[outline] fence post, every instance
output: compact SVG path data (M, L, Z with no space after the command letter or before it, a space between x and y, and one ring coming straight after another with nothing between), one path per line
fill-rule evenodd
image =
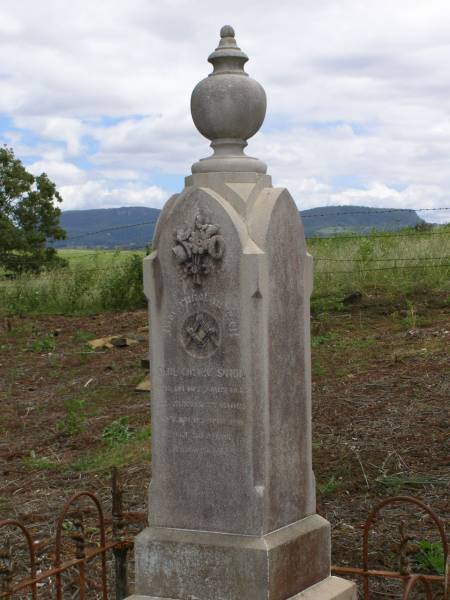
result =
M70 537L75 543L76 551L75 555L77 559L85 559L85 536L83 518L83 514L81 510L74 515L74 531ZM86 577L85 572L85 565L84 560L78 565L79 576L80 594L79 596L80 600L84 600L85 596Z
M124 525L122 501L123 491L121 487L117 468L113 468L112 475L112 517L113 537L115 541L124 542L123 530ZM115 594L116 600L124 600L128 595L128 585L127 562L129 548L126 546L113 547L113 551L115 566Z

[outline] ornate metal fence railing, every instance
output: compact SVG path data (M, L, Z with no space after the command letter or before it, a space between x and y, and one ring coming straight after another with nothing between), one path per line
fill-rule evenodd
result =
M432 509L419 499L407 496L396 496L385 499L372 509L368 515L363 527L362 562L362 568L333 566L332 574L354 577L361 577L363 581L363 594L364 600L369 600L371 596L370 591L370 579L393 579L400 580L403 585L402 600L410 598L412 591L420 585L425 593L428 600L434 598L432 584L440 584L443 599L447 600L449 596L449 568L448 543L443 522ZM399 571L378 570L369 568L369 540L371 531L381 512L385 507L394 505L412 505L418 508L430 518L438 533L442 546L444 569L444 575L438 575L414 573L410 558L411 553L410 544L414 538L407 533L405 523L401 522L399 527L400 541L396 548L399 565Z
M125 524L131 521L144 521L146 517L143 513L125 513L122 509L122 491L116 470L114 470L112 480L112 513L110 535L108 537L102 505L96 495L88 491L82 491L74 494L67 501L57 519L54 541L54 553L45 561L52 563L47 568L38 566L36 551L39 544L27 527L17 520L11 519L0 521L0 531L4 534L16 530L23 538L25 546L21 559L21 570L27 571L26 576L17 579L18 564L13 555L12 548L7 535L0 537L0 598L30 597L34 600L43 597L64 600L68 597L75 597L84 600L88 592L94 591L95 597L104 600L114 597L118 600L125 598L128 594L127 562L129 551L133 544L132 539L127 539L125 532ZM86 513L93 513L80 505L87 502L94 508L96 526L86 527L85 522ZM100 562L91 577L87 577L87 569L97 558ZM72 546L72 557L63 559L68 545ZM96 534L95 538L89 536L94 530ZM106 561L111 553L113 560Z
M54 552L43 565L38 561L36 549L39 545L29 529L16 519L0 521L1 533L16 531L24 542L20 567L25 576L19 577L17 565L8 536L0 537L0 599L30 597L34 600L45 598L54 598L61 600L68 598L86 599L88 595L103 600L111 598L122 600L129 594L128 583L128 561L133 541L126 529L129 523L146 521L146 514L138 512L124 512L122 500L123 491L115 469L112 479L112 514L107 523L100 501L93 493L85 491L78 492L68 499L57 519L54 540ZM370 512L363 527L362 553L362 567L332 566L332 574L362 579L361 594L364 600L372 599L371 580L398 580L402 585L401 600L410 600L417 591L421 591L427 599L438 598L449 600L449 576L448 543L443 523L433 510L419 499L403 496L386 498ZM435 528L442 545L444 564L444 574L415 573L409 557L411 553L410 544L412 538L406 531L405 522L400 523L400 541L397 545L399 571L378 570L370 568L369 538L373 528L385 507L398 505L415 507L428 516ZM96 567L89 576L87 570L97 561ZM92 512L95 516L96 526L92 528ZM89 526L85 523L88 511L90 516ZM70 546L71 557L64 558ZM86 503L91 506L91 511L86 510Z

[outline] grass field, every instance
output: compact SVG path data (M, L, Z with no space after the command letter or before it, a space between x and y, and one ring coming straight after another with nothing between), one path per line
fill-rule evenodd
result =
M428 290L450 291L450 225L431 232L416 232L409 230L391 234L374 233L366 236L349 235L345 234L331 238L309 238L308 248L314 259L314 283L313 308L320 309L334 306L348 295L357 292L368 295L408 296ZM68 259L68 267L34 276L26 274L14 280L0 280L0 312L4 314L87 314L107 310L132 310L145 306L145 298L142 291L142 259L145 252L78 249L60 251L61 257Z

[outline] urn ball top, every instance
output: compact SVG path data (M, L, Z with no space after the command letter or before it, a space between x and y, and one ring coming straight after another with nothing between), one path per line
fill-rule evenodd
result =
M191 100L191 110L194 123L200 133L210 140L214 155L195 164L192 168L193 173L198 172L236 171L245 172L266 172L266 165L260 161L246 156L243 152L247 140L259 130L264 120L266 108L266 95L261 85L250 77L243 69L248 57L236 44L234 27L225 24L220 31L220 41L215 50L209 55L208 60L215 69L194 88Z
M235 32L233 27L229 25L223 25L220 31L220 36L221 38L232 37L234 38L235 36Z

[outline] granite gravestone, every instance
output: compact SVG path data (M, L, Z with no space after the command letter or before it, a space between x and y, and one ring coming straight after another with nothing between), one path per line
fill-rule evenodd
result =
M149 494L149 527L137 537L136 548L136 598L223 600L282 600L306 593L313 598L353 598L354 585L330 576L330 525L315 513L315 485L311 462L311 413L309 303L312 285L312 259L307 253L303 229L296 206L287 190L272 187L264 162L244 155L246 140L257 132L265 117L266 97L263 88L243 71L247 57L237 46L232 27L224 26L218 48L208 57L215 70L192 91L191 109L197 130L212 141L213 155L194 164L183 191L171 197L162 211L155 233L153 251L144 264L145 288L150 307L152 406L152 478Z

